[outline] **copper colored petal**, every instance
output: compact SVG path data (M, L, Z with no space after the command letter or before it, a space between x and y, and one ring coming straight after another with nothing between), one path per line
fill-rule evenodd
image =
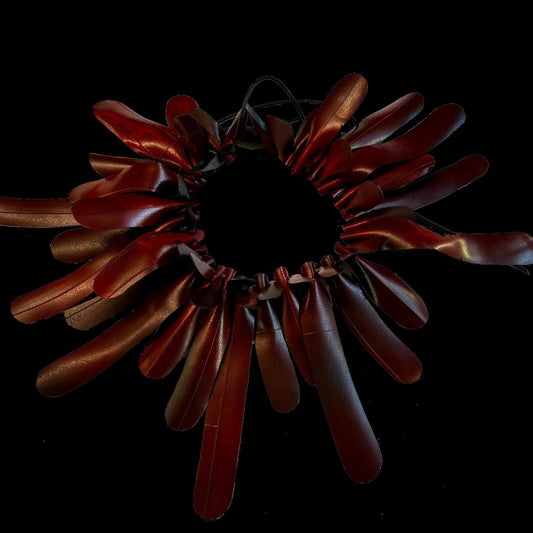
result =
M78 226L81 224L72 216L71 205L68 199L28 199L8 198L0 197L0 225L34 228L48 228L61 227Z
M272 300L260 300L258 306L256 322L255 343L255 348L263 381L271 404L278 412L288 412L294 409L299 401L300 393L299 386L295 371L279 320L273 307Z
M250 359L254 330L254 321L252 312L244 307L236 306L234 313L232 332L223 362L207 407L200 457L194 493L194 508L199 515L206 519L217 519L228 509L232 499L241 438L247 388L249 379Z
M88 228L96 230L102 230L133 227L141 227L155 224L160 222L166 217L175 213L192 204L188 202L184 202L136 193L130 193L106 197L81 200L73 204L72 211L78 223Z
M417 292L396 274L384 266L358 256L354 260L359 267L365 283L365 287L373 302L399 325L409 329L421 328L428 320L428 311L424 302Z
M139 302L144 295L139 286L134 286L116 298L108 299L97 296L76 305L65 310L63 314L68 325L79 330L87 330L100 324L118 313Z
M352 381L338 332L330 298L327 290L317 278L313 265L307 262L301 272L315 281L309 285L302 299L300 315L308 356L320 398L339 456L345 469L351 478L359 482L368 482L378 475L382 462L380 449L362 406Z
M416 355L401 342L386 325L366 298L361 288L345 274L341 274L331 279L334 295L333 299L345 321L362 345L387 372L401 383L411 383L417 381L421 375L422 369L420 362Z
M120 320L100 335L76 350L50 364L41 371L37 379L37 388L44 396L60 396L91 380L115 362L160 325L166 318L187 300L196 271L192 271L168 285L151 294L144 302L131 313Z
M97 103L94 107L94 113L97 119L101 122L134 152L145 157L182 168L187 171L191 170L191 166L184 154L179 140L174 130L168 127L145 118L141 116L120 102L109 100Z
M194 234L179 232L150 232L133 241L99 272L94 281L93 288L95 293L104 298L112 298L118 296L147 275L180 256L175 243L180 242L187 244L201 236L204 232L198 232Z
M153 379L161 379L169 374L183 357L187 351L194 337L203 310L189 301L167 328L154 339L144 350L139 361L139 367L142 373L147 377Z
M466 157L436 172L422 181L419 186L404 193L400 191L396 194L384 199L382 205L385 207L402 205L407 206L413 209L418 209L436 202L455 192L465 186L473 182L485 174L488 169L488 160L483 156L475 154Z
M128 229L108 230L96 231L85 228L74 228L59 233L51 242L51 251L55 259L67 263L76 263L88 261L101 252L119 235Z
M12 302L11 311L14 317L21 322L30 323L55 315L76 304L88 296L93 292L93 281L100 270L131 241L130 234L122 234L117 237L107 248L93 259L70 274L62 278L19 297Z
M229 280L236 273L230 269L226 269L225 284L222 291L222 298L217 305L207 312L194 338L181 375L166 407L165 416L168 426L175 430L185 430L195 425L205 410L217 373L226 349L231 330L226 287Z
M163 164L151 161L146 162L140 162L125 168L117 173L108 176L102 179L81 184L71 191L69 198L73 203L83 199L94 198L134 192L145 193L161 193L173 191L174 195L178 179L177 174L169 169Z
M290 352L295 361L300 372L304 378L309 384L314 385L314 381L307 356L303 334L299 316L299 304L298 299L291 287L289 280L289 275L286 267L279 267L274 271L274 276L279 285L282 289L282 302L281 325L286 342Z
M400 128L406 124L422 110L425 101L420 93L409 93L385 107L366 117L358 124L357 128L348 132L344 135L344 139L349 143L352 149L362 148L361 147L378 143L389 137Z
M174 128L174 120L177 116L186 114L191 110L199 107L195 99L189 96L185 95L177 95L170 98L167 102L165 112L165 116L167 124L170 128Z
M316 111L309 126L309 133L306 142L293 165L293 172L299 172L305 166L312 164L317 157L321 156L331 143L342 127L352 116L366 95L368 85L365 79L359 74L354 73L346 76L339 81Z

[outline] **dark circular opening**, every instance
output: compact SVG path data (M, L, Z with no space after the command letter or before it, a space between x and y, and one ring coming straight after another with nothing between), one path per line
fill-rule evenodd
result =
M216 262L236 269L239 274L251 277L260 272L270 275L278 266L285 266L291 274L298 272L305 261L319 261L323 256L333 253L333 248L339 237L341 218L331 199L319 195L314 187L304 176L292 175L289 169L278 159L262 150L251 151L241 150L234 162L219 168L197 192L197 199L200 205L200 226L205 232L205 245Z

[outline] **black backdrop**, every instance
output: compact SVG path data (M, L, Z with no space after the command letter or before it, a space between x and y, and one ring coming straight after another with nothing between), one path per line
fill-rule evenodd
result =
M390 263L425 298L432 318L422 331L399 333L425 365L422 380L410 386L396 384L366 355L341 325L341 332L356 385L382 447L385 462L379 478L367 486L354 485L342 471L315 393L302 383L302 400L295 411L281 416L269 407L255 362L252 367L234 503L225 516L214 524L201 521L192 510L192 494L201 438L201 425L182 435L166 428L163 410L176 378L153 383L140 375L134 351L95 380L61 399L43 399L34 388L35 375L43 366L87 341L91 335L69 330L59 316L34 325L19 324L9 315L9 303L17 296L71 271L52 260L47 246L55 230L2 229L2 303L0 307L2 386L3 483L8 489L3 515L34 527L116 526L125 531L205 531L322 524L336 530L342 526L364 531L402 526L431 532L441 524L481 526L519 518L526 509L521 501L529 482L529 398L526 365L531 356L531 279L508 267L477 267L423 252L397 256ZM207 6L197 14L147 11L148 7L119 13L83 7L77 13L35 12L11 20L16 32L4 44L4 167L1 196L62 197L78 183L94 178L86 158L90 151L118 154L123 147L92 115L92 105L102 99L117 99L153 120L162 120L165 101L174 94L190 94L215 118L236 111L249 84L261 74L281 77L298 98L324 98L336 81L349 72L361 72L369 81L369 93L360 110L360 117L411 91L421 91L426 98L426 111L451 100L465 107L466 124L438 150L443 163L477 151L487 156L492 166L485 178L427 211L427 215L458 231L533 231L528 143L530 112L519 14L443 11L364 14L357 11L295 16L288 21L282 11L213 15Z

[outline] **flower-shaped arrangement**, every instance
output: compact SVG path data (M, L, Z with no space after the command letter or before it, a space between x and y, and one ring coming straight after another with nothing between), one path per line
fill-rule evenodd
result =
M220 517L231 503L240 444L251 357L256 356L269 399L276 411L289 412L298 404L302 380L317 390L341 461L348 475L357 482L367 482L378 476L383 458L350 376L334 316L341 316L365 349L394 378L403 384L418 381L422 370L419 359L385 323L388 319L409 330L423 326L428 318L427 307L413 288L371 255L382 250L430 249L463 261L481 264L533 265L533 237L525 233L467 234L446 230L416 212L480 178L489 168L485 157L472 154L440 169L430 152L458 128L466 118L463 109L454 103L440 106L411 125L423 108L423 96L412 92L356 122L354 116L367 91L367 82L360 74L349 74L339 81L322 102L304 101L314 107L308 114L281 81L271 77L260 78L248 89L239 112L217 122L189 96L177 95L167 102L164 125L141 116L118 101L102 101L94 106L94 115L138 157L90 154L90 162L99 179L77 185L66 199L0 199L0 225L63 228L50 245L56 260L80 265L68 275L15 299L11 308L14 318L27 324L62 313L69 325L82 331L115 319L109 327L91 341L43 368L37 379L38 390L45 396L60 396L89 381L143 341L138 367L147 378L159 379L179 375L166 409L166 423L175 430L187 430L204 418L204 432L194 495L194 509L207 520ZM305 178L334 204L343 220L338 242L328 256L308 259L296 273L283 266L248 277L208 255L197 193L223 166L229 167L244 154L257 154L278 161L288 169L287 179ZM253 106L249 102L254 89L265 80L276 83L288 95L286 100ZM273 113L283 104L295 111L289 120Z

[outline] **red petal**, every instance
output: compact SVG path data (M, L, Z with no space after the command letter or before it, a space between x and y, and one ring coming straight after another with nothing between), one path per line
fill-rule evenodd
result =
M405 134L384 143L364 147L354 152L351 171L343 177L346 185L360 182L377 169L389 164L412 159L430 151L437 146L462 125L465 119L464 109L455 104L447 104L437 108L423 120Z
M272 305L272 300L264 300L259 302L257 314L255 340L255 348L263 381L272 406L279 412L288 412L294 409L298 403L300 394L299 386L294 368L281 326Z
M396 194L387 198L383 201L382 206L393 206L402 205L407 206L413 209L418 209L438 201L476 180L485 174L488 169L488 160L483 156L475 154L464 158L447 167L442 169L425 179L416 189L412 189L408 192Z
M367 181L358 186L352 188L345 194L340 197L335 204L345 219L359 215L364 212L368 211L380 205L384 197L383 192L379 186L372 181Z
M379 237L386 238L386 249L432 249L457 259L480 264L521 265L528 265L533 264L533 236L523 233L517 232L486 234L465 234L457 233L449 235L439 235L412 221L400 218L386 218L368 222L351 233L342 234L341 238L346 242Z
M118 253L126 246L131 239L130 234L121 234L107 248L93 259L72 273L58 280L37 289L15 299L11 306L11 312L16 319L25 323L31 323L54 315L76 304L88 296L93 292L93 280L101 269Z
M308 166L327 149L344 124L350 119L366 95L367 89L367 82L361 75L353 73L346 76L338 82L315 113L309 125L309 132L305 144L301 149L297 146L299 153L293 166L293 172L299 172L304 166Z
M187 114L190 110L195 109L199 107L197 102L192 97L185 95L176 95L168 100L165 112L165 116L167 124L170 128L174 128L174 119L178 116Z
M435 166L435 160L430 154L425 154L416 158L403 163L388 171L372 179L372 181L378 185L384 193L386 192L398 189L418 179L428 173Z
M196 234L175 232L150 232L138 238L127 246L124 250L105 266L94 280L93 288L95 293L104 298L112 298L121 294L131 286L150 273L167 264L178 257L177 242L188 244L204 235L200 230Z
M299 316L299 305L298 300L291 287L289 280L289 275L286 267L278 267L274 273L274 276L278 284L282 289L282 308L281 323L286 342L291 354L295 361L301 374L308 383L313 385L314 381L307 356L304 339Z
M293 144L294 134L291 124L275 116L270 115L265 117L265 124L271 137L279 158L282 162L286 162Z
M72 207L72 212L79 223L90 229L101 230L134 227L141 227L155 224L159 222L165 217L177 212L192 203L182 202L140 194L128 193L108 197L87 199L76 202Z
M91 380L115 362L160 325L167 317L187 300L197 270L191 272L167 286L150 295L146 301L127 316L116 323L100 335L81 347L44 368L40 373L37 380L37 388L44 396L60 396Z
M213 385L227 345L231 329L227 298L227 283L234 274L234 270L228 269L225 274L225 283L222 289L222 298L218 304L208 312L195 336L181 375L174 391L169 400L165 413L167 423L173 430L185 430L195 425L205 410Z
M383 141L408 122L422 110L425 101L420 93L409 93L374 113L364 118L360 123L357 128L348 132L344 135L344 139L349 143L352 149L360 148L364 146L371 145Z
M345 359L330 299L326 289L316 277L313 266L308 263L303 267L303 274L314 279L303 296L300 313L307 351L313 374L324 411L338 452L345 469L352 479L361 482L368 482L377 476L381 467L381 454L379 446L368 421L350 376L350 372Z
M143 352L139 361L139 367L142 373L147 377L153 379L160 379L169 374L183 357L187 351L194 337L202 310L191 302L188 302L171 324L153 341L149 344Z
M422 369L420 362L414 353L405 346L392 332L385 324L372 306L366 299L361 289L343 273L331 279L334 289L334 300L341 314L352 331L364 347L389 374L402 383L411 383L419 379Z
M204 129L200 125L191 115L179 115L174 120L174 125L182 145L187 156L193 167L195 167L202 161L207 158L208 152L209 141Z
M311 179L316 182L314 186L318 186L323 182L345 173L351 168L352 160L352 152L348 143L344 139L340 138L333 142L330 148L317 169Z
M184 154L176 133L171 129L141 116L120 102L107 100L100 102L94 106L94 113L97 119L116 135L131 149L138 154L151 159L177 166L186 170L191 170L191 166Z
M207 113L203 110L198 108L199 109L193 109L189 111L189 115L195 119L198 124L203 130L207 137L211 145L218 152L222 152L222 135L217 121L214 119Z
M0 225L34 228L49 228L58 227L79 226L79 222L72 216L71 205L68 199L29 199L7 198L0 197Z
M403 327L411 329L422 327L428 321L428 310L422 298L403 280L397 275L385 267L358 256L355 261L359 267L364 278L367 291L375 304L396 322Z
M194 508L199 515L206 519L214 519L220 517L228 508L232 499L242 431L246 394L248 385L250 362L254 330L254 322L251 310L238 306L234 310L233 328L228 347L207 408L200 458L197 474L194 496Z
M146 162L140 162L126 167L122 170L103 179L81 184L71 191L69 198L73 203L83 199L102 197L117 194L136 192L142 193L146 192L159 193L163 194L171 191L175 193L178 180L177 174L160 163L150 161Z

